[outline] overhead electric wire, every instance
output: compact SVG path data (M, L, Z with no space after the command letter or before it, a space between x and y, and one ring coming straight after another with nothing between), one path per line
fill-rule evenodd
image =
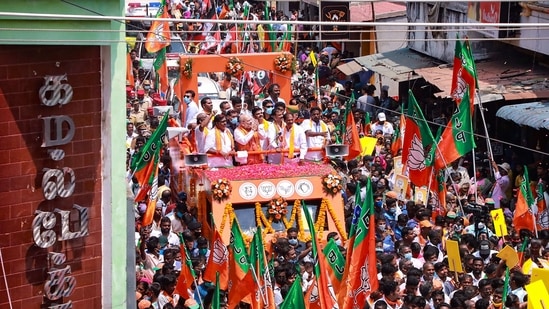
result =
M512 27L522 27L526 23L492 23L488 24L472 23L452 23L444 22L440 23L432 22L419 22L415 23L405 22L346 22L320 21L294 21L290 20L286 21L270 20L243 20L221 19L199 19L202 23L232 24L236 22L240 24L281 24L318 26L319 25L331 26L335 25L340 26L399 26L406 27L410 25L429 27L452 27L475 28ZM20 12L0 12L0 16L13 17L35 18L42 19L71 20L123 21L164 21L180 23L195 23L198 19L156 18L157 17L135 17L115 16L99 15L101 16L88 15L66 14L51 14ZM535 23L539 27L545 28L549 27L549 23Z

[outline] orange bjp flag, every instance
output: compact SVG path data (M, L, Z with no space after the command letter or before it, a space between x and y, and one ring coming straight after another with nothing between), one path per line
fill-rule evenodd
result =
M187 299L193 297L189 293L189 291L195 278L191 260L190 260L188 252L183 241L181 239L180 250L181 254L184 259L184 263L181 268L180 274L176 286L175 291L184 298Z
M221 236L217 229L214 229L214 236L213 241L211 244L211 252L208 261L207 266L203 275L203 280L211 282L215 282L216 278L216 272L220 273L219 274L219 282L221 290L227 290L228 286L229 266L229 262L228 258L229 254L228 250L225 244L224 244Z
M353 113L348 111L346 122L346 131L344 141L345 144L349 145L349 154L344 158L348 161L353 159L359 156L362 152L360 141L360 137L355 123Z
M154 20L151 25L151 27L147 35L145 45L145 49L150 53L157 52L171 43L171 36L169 22L165 21ZM164 2L162 6L158 12L156 18L168 19L170 17L167 10L167 7Z
M135 87L135 81L133 73L133 66L130 53L127 53L127 65L126 76L126 80L130 85L132 88Z
M524 175L517 194L517 199L516 206L514 214L513 223L515 230L520 231L520 229L526 229L532 231L534 230L534 215L532 212L531 207L534 205L535 201L533 197L529 181L528 170L527 166L524 166Z
M373 291L377 290L379 285L377 277L375 243L375 222L374 217L375 213L371 181L368 179L366 199L360 204L360 191L357 189L357 203L352 222L348 244L347 257L343 278L345 278L338 295L338 299L342 309L361 308L366 304L368 295Z

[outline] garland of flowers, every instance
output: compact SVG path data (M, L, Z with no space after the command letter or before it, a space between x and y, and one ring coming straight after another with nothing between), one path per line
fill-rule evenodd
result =
M326 216L327 200L323 198L320 207L318 211L318 216L313 228L314 228L316 232L316 236L318 239L322 239L325 225L326 221Z
M229 181L225 178L222 178L215 181L212 181L211 184L212 198L219 202L220 202L226 199L228 199L232 191L232 188Z
M327 194L333 196L334 196L339 192L341 192L342 188L342 180L341 176L334 172L332 172L322 177L322 181L323 191Z
M336 229L340 235L343 241L346 241L348 236L347 236L345 228L342 225L339 219L336 215L335 211L331 204L331 202L327 199L322 199L326 201L327 205L327 209L335 224L336 228Z
M317 220L314 225L315 230L317 238L322 239L323 234L326 222L326 212L328 211L334 222L337 230L341 237L343 241L347 241L347 235L345 230L342 226L340 221L337 217L333 208L329 200L327 199L322 199L322 200L318 214Z
M256 202L255 205L256 225L259 227L264 227L263 231L264 231L265 234L270 233L274 233L274 228L273 230L272 226L265 216L261 208L261 204L258 202Z
M294 56L290 53L285 53L287 52L283 53L282 53L274 59L274 62L276 70L282 73L284 73L287 71L292 70L292 73L295 69L295 61Z
M192 58L188 58L185 63L183 67L183 74L187 79L191 79L192 77L192 62L193 62Z
M277 220L281 220L287 213L287 208L288 204L285 199L281 198L283 197L279 197L277 198L273 198L270 202L268 206L268 213L271 219L272 218L273 218Z
M286 217L283 217L283 221L286 228L287 229L295 225L297 219L298 235L298 239L302 241L306 242L306 238L302 222L301 207L301 201L299 200L295 200L291 215L290 216L290 221L288 221Z
M232 203L227 203L225 206L221 222L220 229L220 234L223 234L223 232L227 219L228 219L231 225L234 220L235 216L234 209L232 206Z
M242 60L237 57L231 57L228 62L226 66L226 70L225 72L229 75L237 77L235 78L240 78L244 72L244 66Z
M306 237L304 230L302 222L301 205L301 200L295 200L293 208L290 217L289 222L285 215L282 218L282 220L286 229L293 227L297 220L298 232L298 240L305 242L311 239L307 235ZM263 228L263 234L274 233L275 232L272 226L272 218L267 218L261 208L261 203L257 202L256 201L255 206L256 225Z

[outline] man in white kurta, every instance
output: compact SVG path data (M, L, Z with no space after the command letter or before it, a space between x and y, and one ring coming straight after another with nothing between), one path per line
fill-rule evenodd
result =
M320 119L321 115L321 110L317 107L313 107L310 112L311 116L311 119L306 119L302 122L301 127L305 133L307 140L307 144L308 148L323 148L327 145L330 138L329 130L327 125ZM324 150L314 151L308 150L304 160L315 161L320 161L324 159Z
M205 141L204 148L207 153L215 155L208 157L208 163L209 167L229 167L233 166L234 144L233 137L229 129L226 128L226 119L224 115L217 115L214 119L214 129L207 134Z

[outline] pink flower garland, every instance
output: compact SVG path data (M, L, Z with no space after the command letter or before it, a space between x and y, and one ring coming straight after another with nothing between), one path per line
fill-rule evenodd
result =
M334 172L333 168L329 165L320 163L313 163L307 162L302 165L292 164L284 164L280 165L270 164L261 164L249 165L232 168L222 168L215 170L206 170L205 173L207 179L214 180L225 178L232 181L238 181L258 179L302 177L324 175L329 174Z

